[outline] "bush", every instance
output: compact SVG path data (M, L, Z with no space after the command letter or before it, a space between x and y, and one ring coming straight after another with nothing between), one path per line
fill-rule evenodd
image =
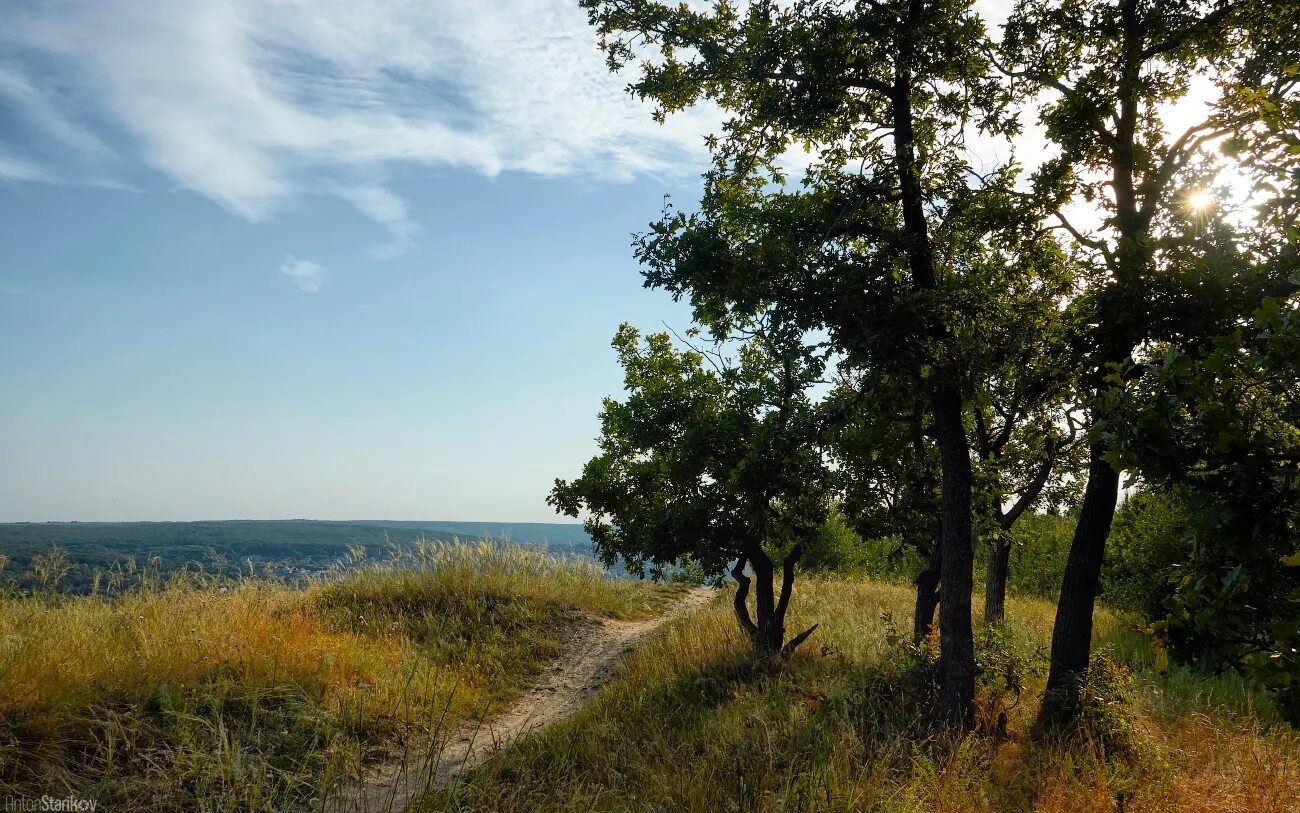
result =
M1135 698L1132 676L1128 667L1108 651L1093 653L1080 698L1080 710L1076 723L1076 734L1097 749L1104 758L1126 760L1141 755L1142 743L1134 723L1136 717Z
M1140 613L1149 620L1164 618L1169 599L1173 596L1179 577L1192 554L1193 532L1184 502L1179 496L1143 490L1131 495L1117 512L1109 542L1103 574L1103 595L1110 605Z
M835 509L828 517L822 528L804 555L803 566L808 570L839 573L847 575L864 576L887 581L911 581L925 565L924 558L911 546L905 546L900 539L893 537L865 539L852 528L844 514Z
M1013 542L1008 575L1008 590L1013 593L1053 599L1059 594L1062 576L1072 541L1076 520L1073 514L1062 516L1049 514L1025 513L1010 530Z

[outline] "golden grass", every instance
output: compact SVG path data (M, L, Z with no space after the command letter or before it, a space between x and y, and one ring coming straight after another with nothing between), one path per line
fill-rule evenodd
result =
M578 612L626 618L656 613L675 590L602 579L595 570L512 549L460 546L420 548L394 562L299 591L252 581L223 592L179 583L117 598L0 599L0 795L81 794L109 809L277 810L312 807L385 749L414 747L452 724L504 702L558 650L557 633ZM671 624L635 652L587 710L486 764L469 782L421 800L422 809L505 811L1043 811L1047 813L1293 810L1300 795L1300 738L1278 725L1270 703L1233 677L1210 679L1167 665L1147 634L1104 610L1097 615L1096 642L1131 668L1134 705L1125 711L1140 741L1133 753L1109 754L1082 741L1038 744L1028 736L1052 621L1051 603L1012 597L1006 637L1020 653L1036 653L1021 702L1008 708L1008 737L939 738L919 724L908 671L883 619L892 616L906 632L913 592L904 586L831 578L800 578L788 627L822 626L780 672L755 669L724 597ZM983 728L992 730L997 710L985 696Z
M1164 678L1151 670L1160 658L1145 635L1103 609L1097 616L1096 642L1132 667L1135 705L1127 711L1140 743L1134 754L1107 754L1083 741L1037 744L1027 734L1044 680L1040 670L1029 678L1022 703L1010 710L1007 739L978 734L957 742L941 738L918 741L909 705L882 618L910 619L912 593L905 587L826 578L802 578L796 589L789 629L821 622L817 635L777 675L753 671L725 599L672 624L657 639L638 650L588 710L545 733L529 738L480 770L470 783L427 796L420 809L503 811L1025 811L1088 813L1092 811L1291 811L1300 799L1300 742L1293 731L1278 727L1268 704L1231 679L1201 679L1179 669ZM1008 634L1018 649L1045 657L1054 608L1047 601L1015 598L1008 605Z
M180 582L116 598L11 598L0 600L0 795L83 794L112 809L276 810L320 798L337 778L354 773L381 749L407 747L506 699L556 651L562 626L578 612L625 617L654 613L674 590L602 578L597 569L511 548L480 546L422 546L392 562L303 590L250 581L225 591Z

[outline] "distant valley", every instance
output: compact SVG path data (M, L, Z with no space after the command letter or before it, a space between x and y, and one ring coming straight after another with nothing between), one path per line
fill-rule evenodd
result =
M0 581L18 590L37 586L41 578L54 581L66 592L91 592L97 580L133 583L147 576L166 578L185 570L223 577L257 576L277 578L292 582L309 580L364 555L364 560L381 560L394 548L409 548L421 540L438 543L479 540L508 541L526 548L544 549L566 559L591 558L591 544L581 525L570 523L520 523L483 521L309 520L229 520L182 522L61 522L0 524Z

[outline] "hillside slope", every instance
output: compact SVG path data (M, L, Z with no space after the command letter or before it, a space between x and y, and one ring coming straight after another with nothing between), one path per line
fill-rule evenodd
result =
M597 569L510 547L485 545L420 547L401 560L302 590L251 579L231 589L189 579L157 584L110 599L98 596L0 597L0 796L35 799L44 794L97 800L101 810L273 811L317 808L370 766L424 750L463 719L473 719L512 700L561 650L568 629L586 618L646 618L660 613L685 589L608 579Z
M1105 611L1098 613L1097 645L1109 654L1089 686L1088 727L1074 740L1042 744L1028 736L1043 684L1053 605L1037 599L1011 599L1007 635L983 637L979 730L961 742L933 736L921 712L934 697L932 654L914 655L892 619L908 619L912 592L906 587L836 579L808 579L801 581L792 604L794 629L819 621L822 626L801 652L779 672L753 669L726 601L715 602L678 622L633 655L615 680L579 715L519 744L462 784L428 796L415 809L537 812L572 811L1042 811L1068 813L1115 811L1285 813L1300 799L1300 737L1280 725L1268 703L1231 677L1207 678L1181 668L1166 671L1162 650L1153 638Z

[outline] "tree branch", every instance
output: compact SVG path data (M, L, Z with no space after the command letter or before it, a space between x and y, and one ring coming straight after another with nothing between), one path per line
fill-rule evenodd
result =
M801 557L803 550L803 544L798 544L783 558L783 573L781 589L775 612L776 619L778 624L783 624L791 593L795 574L794 572L796 564Z
M1221 22L1230 14L1237 9L1237 5L1231 2L1221 2L1218 8L1196 22L1165 40L1144 50L1140 54L1140 59L1145 61L1159 55L1176 49L1182 45L1188 40L1212 28Z
M746 602L750 588L751 580L744 572L749 560L746 556L741 556L731 572L738 584L738 589L734 597L733 604L735 614L740 625L752 640L756 640L758 635L758 628L750 616Z
M1038 498L1046 484L1059 453L1059 449L1047 455L1041 464L1034 477L1009 510L1004 513L999 511L998 522L1002 530L1009 530L1019 518Z

